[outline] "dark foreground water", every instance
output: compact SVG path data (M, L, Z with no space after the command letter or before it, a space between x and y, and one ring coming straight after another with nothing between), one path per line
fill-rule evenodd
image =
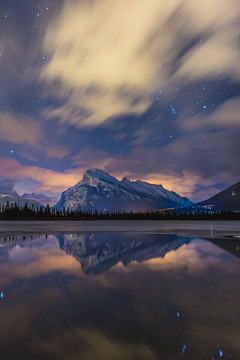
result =
M238 240L214 241L191 238L181 238L169 235L127 233L43 236L36 238L8 238L0 240L0 360L34 360L43 359L80 360L165 360L186 359L193 360L240 359L240 244Z

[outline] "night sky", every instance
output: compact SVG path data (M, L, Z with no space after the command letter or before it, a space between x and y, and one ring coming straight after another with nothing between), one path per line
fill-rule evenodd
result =
M0 0L0 192L25 194L53 204L57 201L62 191L80 181L84 171L90 168L99 168L108 172L120 179L125 176L132 180L139 179L162 185L194 201L203 200L240 180L240 1L236 0L87 0L72 1Z

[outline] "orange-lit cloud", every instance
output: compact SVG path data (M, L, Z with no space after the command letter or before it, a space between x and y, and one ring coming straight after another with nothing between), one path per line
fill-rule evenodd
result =
M31 179L37 182L37 185L31 190L42 191L50 191L54 193L58 193L64 190L68 187L74 185L80 180L82 172L78 172L73 170L63 173L48 169L43 168L36 166L25 166L21 164L17 161L13 159L6 158L0 157L0 177L6 177L19 179L24 180Z
M128 114L141 114L150 107L154 99L153 94L160 84L171 81L175 67L175 77L191 83L193 79L230 73L239 79L240 75L239 65L240 55L238 44L238 18L240 14L240 5L238 0L204 0L196 2L195 0L151 0L147 2L143 0L127 1L97 0L93 2L83 1L76 2L71 0L66 2L60 14L47 28L43 45L43 53L48 55L48 61L41 71L41 79L47 81L49 95L59 98L63 104L57 108L46 110L45 115L50 118L57 118L61 121L80 126L89 125L98 125L111 118Z

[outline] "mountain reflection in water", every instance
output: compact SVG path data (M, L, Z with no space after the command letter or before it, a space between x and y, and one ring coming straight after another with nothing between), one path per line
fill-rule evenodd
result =
M81 265L83 271L87 274L99 274L106 271L121 261L126 266L133 261L141 262L149 260L153 258L163 258L166 254L179 248L185 244L190 243L191 239L189 238L180 238L170 235L162 235L161 240L155 235L151 236L142 234L115 234L113 238L112 234L98 234L98 236L85 234L83 235L76 234L74 235L56 235L61 249L75 257Z
M192 238L185 238L169 235L134 233L104 233L98 234L64 235L32 237L15 237L0 239L0 360L81 360L181 360L215 360L240 359L239 316L240 276L239 241L231 239L223 240L207 240Z
M98 234L68 234L54 235L59 243L60 249L73 256L81 265L82 270L87 274L100 274L106 271L120 262L126 266L133 261L141 262L156 258L162 258L171 251L174 251L185 245L189 244L194 238L186 237L179 237L175 235L128 233L102 233ZM240 258L240 241L229 238L225 240L221 239L205 239L205 241L210 242L230 253ZM16 237L0 238L0 249L3 247L17 245L25 241L37 239L41 236L20 236ZM48 235L43 236L47 239Z

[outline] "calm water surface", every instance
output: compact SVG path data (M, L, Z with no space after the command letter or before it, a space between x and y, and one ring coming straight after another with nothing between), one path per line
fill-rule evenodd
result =
M34 360L43 359L80 360L164 360L187 359L195 360L240 359L240 244L238 240L214 241L192 238L185 238L169 235L126 233L45 236L30 238L9 238L0 240L0 360Z

